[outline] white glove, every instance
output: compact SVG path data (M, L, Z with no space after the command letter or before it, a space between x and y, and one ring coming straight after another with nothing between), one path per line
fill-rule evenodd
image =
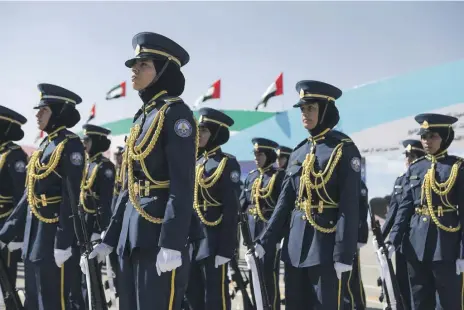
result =
M3 248L7 245L1 241L0 242L0 249L5 249Z
M459 275L460 273L464 273L464 259L457 259L456 262L456 274Z
M107 255L108 255L113 251L113 247L110 246L104 243L100 243L95 246L94 247L93 251L90 253L88 258L91 259L97 257L98 262L100 263L104 261L105 260Z
M58 249L54 249L54 256L56 264L59 268L72 256L72 252L71 247L69 247L65 250Z
M90 240L92 242L100 239L101 238L100 234L96 233L92 233Z
M105 234L106 236L106 231L102 231L100 235L100 237L103 241Z
M7 246L9 251L12 252L16 250L21 249L23 245L23 242L10 242Z
M182 265L182 261L181 252L176 250L169 249L161 247L161 248L157 256L156 266L158 275L160 276L162 272L166 272L171 271L181 266Z
M223 257L218 255L216 256L215 257L215 268L217 268L222 265L227 263L231 260L229 258Z
M230 266L229 264L228 269L227 275L230 282L233 282L232 278L235 273L233 269Z
M358 250L359 249L365 246L367 244L365 243L359 243L358 241L357 246Z
M390 258L391 258L393 254L395 251L395 247L391 244L386 244L386 245L388 252L389 253L386 253L389 259ZM380 257L384 254L383 249L384 248L381 248L376 251L378 256Z
M375 250L376 252L379 248L379 246L375 236L373 236L372 242Z
M342 276L342 273L352 270L352 265L348 265L337 262L336 263L335 261L334 266L337 276L337 278L340 280Z
M81 255L79 264L82 272L85 276L87 273L87 271L85 267L86 265L86 259L85 255Z
M255 247L255 255L260 259L264 257L265 253L266 253L264 249L260 244L256 244Z
M387 243L388 257L389 258L391 258L393 254L396 250L394 246L393 245L389 243L388 245Z

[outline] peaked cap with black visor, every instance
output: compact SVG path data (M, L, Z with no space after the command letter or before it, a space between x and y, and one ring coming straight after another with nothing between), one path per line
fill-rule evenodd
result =
M416 122L420 123L420 129L418 134L422 136L428 133L437 133L442 139L441 145L439 150L438 150L437 154L444 151L448 149L454 139L455 135L452 125L459 120L455 117L441 114L429 113L423 113L425 114L420 114L415 117Z
M170 96L178 96L182 94L185 86L185 79L180 69L189 62L189 55L186 50L174 41L160 34L149 32L142 32L135 35L132 40L132 45L135 51L135 57L130 59L125 62L126 67L132 68L138 59L149 60L153 60L156 71L156 75L151 83L144 89L139 91L139 95L145 103L160 91L166 90Z
M257 137L252 139L253 146L254 148L254 152L258 152L263 153L266 155L266 161L263 168L265 168L269 166L274 164L277 158L277 156L276 149L280 146L275 142L269 139Z
M234 120L221 111L206 107L202 108L198 111L199 115L199 127L205 127L210 131L211 135L207 143L203 148L203 151L210 151L216 147L224 144L228 141L230 137L230 133L229 128L234 125Z
M312 136L316 136L325 130L331 129L337 125L340 118L338 109L335 105L335 101L342 96L342 91L338 88L327 83L313 80L301 80L296 85L296 89L301 99L292 107L298 108L306 104L317 103L319 104L318 122L314 129L309 130Z
M107 151L109 149L111 142L108 138L108 136L111 132L109 129L91 124L84 124L83 127L84 133L83 140L91 140L92 144L89 152L89 156L92 156L98 153Z
M285 146L279 145L276 149L276 153L277 157L285 157L289 158L293 150L290 148Z
M425 155L425 152L423 148L422 143L418 140L412 139L408 139L401 142L404 148L404 152L402 152L408 156L411 154L418 158Z
M23 125L27 122L27 119L22 115L6 107L0 105L0 144L9 141L17 141L21 140L24 136L24 132L21 127Z
M51 116L44 131L48 133L62 126L70 128L77 124L80 120L80 116L79 112L76 108L76 105L80 104L83 100L77 94L62 87L51 84L42 83L37 86L40 92L40 99L39 104L34 107L34 109L40 109L41 107L48 106L52 112Z

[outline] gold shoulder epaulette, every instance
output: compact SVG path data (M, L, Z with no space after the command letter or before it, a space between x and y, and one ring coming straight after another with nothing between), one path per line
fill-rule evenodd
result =
M423 157L420 157L411 162L410 166L411 165L412 165L425 158L425 156L421 156Z
M178 102L182 101L183 100L179 97L174 97L170 98L166 98L165 101L169 103Z
M71 134L73 133L69 134L66 134L66 138L71 139L79 138L80 137L75 134Z
M342 142L350 142L348 143L353 142L352 140L348 138L341 139Z

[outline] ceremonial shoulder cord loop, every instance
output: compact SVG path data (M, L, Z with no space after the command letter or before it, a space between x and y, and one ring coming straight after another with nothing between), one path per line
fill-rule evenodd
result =
M205 211L208 204L212 206L218 206L221 204L210 195L209 194L208 189L215 185L222 175L228 159L227 156L223 158L216 169L213 174L208 177L203 177L205 167L204 166L207 161L209 155L215 152L219 147L217 147L209 152L205 153L205 160L202 164L198 164L196 168L195 182L194 191L194 208L200 220L204 225L212 227L220 224L223 218L222 214L217 220L213 221L208 221L204 216L201 211L198 198L199 190L201 190L203 199L203 207ZM208 198L206 197L204 193L208 194Z
M435 157L431 155L431 166L425 175L421 188L421 201L423 201L425 195L427 206L428 212L432 220L436 226L444 231L449 232L458 232L461 228L460 224L456 227L447 227L440 223L437 217L433 208L432 195L432 191L439 196L444 206L448 208L456 210L456 208L449 203L447 196L453 187L456 181L458 175L459 169L462 163L462 160L459 160L452 166L449 178L445 182L441 183L437 182L435 178L435 168L437 161ZM443 213L442 207L440 205L438 212Z
M85 203L85 197L86 191L91 191L92 188L94 183L99 169L102 163L98 163L94 168L88 180L87 179L88 172L90 167L89 168L89 163L92 162L92 159L88 159L90 160L86 160L84 172L82 180L80 190L81 188L79 199L82 206L85 212L91 214L95 214L96 210L88 209ZM93 158L94 158L101 153L94 155Z
M264 222L268 222L268 219L265 218L263 214L259 203L260 199L267 199L272 195L276 178L278 173L274 173L268 183L264 188L261 188L262 182L264 177L264 173L270 169L270 167L267 169L263 169L259 168L258 170L260 174L258 178L255 179L252 185L251 194L251 203L255 205L254 209L259 218Z
M311 211L312 195L312 191L315 190L321 200L318 207L319 213L322 213L324 204L331 205L336 205L337 203L330 198L326 189L326 185L329 181L338 163L342 156L342 149L344 144L340 143L333 150L325 169L322 171L316 172L314 166L316 158L314 146L312 146L309 154L307 154L305 159L302 164L302 171L301 175L297 201L297 207L301 208L305 211L306 217L310 225L314 227L318 231L322 233L332 233L336 231L336 225L330 228L326 228L318 225L312 216ZM319 189L323 189L327 199L323 199L322 195L319 194ZM303 196L306 191L307 196L305 200L303 200ZM312 175L314 178L314 183L311 179Z
M145 158L151 153L155 146L161 133L163 127L165 116L165 112L170 105L165 104L158 112L140 143L136 146L136 142L139 136L141 129L141 125L137 124L132 127L126 144L127 160L127 170L129 199L136 210L143 218L152 223L159 224L163 223L163 218L157 218L150 215L141 207L139 202L136 197L136 193L134 185L135 181L133 167L134 169L134 161L138 161L145 175L154 185L147 185L151 188L169 188L169 180L159 181L152 178L145 164ZM153 138L148 142L149 137Z
M26 179L27 191L27 199L32 213L41 221L45 223L56 223L59 221L59 217L49 219L42 216L37 209L39 201L43 205L49 203L56 203L61 201L61 197L52 197L48 198L44 197L38 198L34 192L35 182L46 178L55 170L61 158L61 156L68 139L65 139L57 145L57 146L53 151L47 164L41 164L40 160L43 150L38 150L33 153L27 167L27 175Z

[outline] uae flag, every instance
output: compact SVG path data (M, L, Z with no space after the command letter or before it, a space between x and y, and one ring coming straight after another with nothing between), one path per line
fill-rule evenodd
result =
M278 96L283 94L283 73L280 73L278 77L276 79L268 88L255 108L255 110L259 110L258 109L262 104L266 109L268 100L273 97Z
M88 123L95 118L96 114L96 105L95 102L92 106L91 110L90 111L88 120L85 122Z
M213 83L204 95L203 95L196 101L195 106L195 107L208 100L213 99L218 99L220 98L221 88L221 80L219 79Z
M126 96L126 83L125 81L117 85L107 92L106 96L106 100L110 100L115 99Z
M41 130L35 139L34 143L36 143L41 139L44 137L44 132L45 131Z

